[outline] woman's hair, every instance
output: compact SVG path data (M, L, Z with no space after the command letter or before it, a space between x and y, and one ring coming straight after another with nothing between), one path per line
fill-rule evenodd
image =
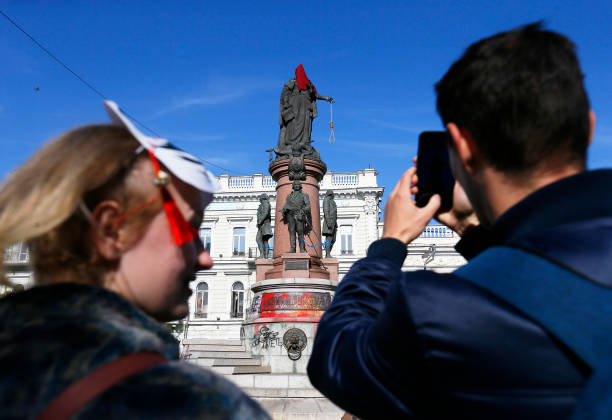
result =
M110 199L118 202L123 212L140 204L151 194L151 189L140 185L132 170L137 162L147 158L144 153L136 154L139 144L125 128L111 125L87 125L67 132L44 146L10 176L0 189L0 251L17 242L25 242L29 248L36 281L43 282L54 274L68 281L95 283L100 282L100 274L107 268L109 263L100 258L89 237L91 212L101 201ZM130 226L128 241L136 237L160 210L161 204L157 202L143 208L125 220L122 226ZM0 273L0 281L6 283L3 269Z

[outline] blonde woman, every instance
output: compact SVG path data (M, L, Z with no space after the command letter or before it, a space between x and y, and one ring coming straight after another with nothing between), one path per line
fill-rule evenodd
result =
M3 249L18 241L28 243L37 287L0 299L0 417L20 419L165 418L179 419L212 418L268 418L264 411L233 384L209 371L178 361L178 343L159 322L180 319L188 313L189 284L197 271L210 268L213 263L197 235L204 211L217 187L216 180L195 157L177 149L164 140L146 137L129 122L113 102L105 102L114 125L89 125L69 131L42 148L11 176L0 189L0 244Z

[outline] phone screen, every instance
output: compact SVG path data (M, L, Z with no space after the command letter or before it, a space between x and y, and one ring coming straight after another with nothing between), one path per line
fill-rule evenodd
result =
M417 164L418 188L419 191L415 198L418 207L424 207L428 202L432 195L437 194L441 195L441 211L449 211L452 207L452 201L454 185L455 181L451 170L448 150L450 139L447 131L425 131L420 134L419 139Z

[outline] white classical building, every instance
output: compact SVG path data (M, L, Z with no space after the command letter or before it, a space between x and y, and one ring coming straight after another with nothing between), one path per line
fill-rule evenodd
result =
M276 215L276 184L269 175L255 174L251 176L232 177L224 174L218 177L221 188L205 212L203 224L200 230L204 244L208 247L215 263L212 269L198 273L190 303L191 310L186 325L185 337L197 337L235 339L239 338L241 324L245 315L245 310L251 302L250 289L255 280L255 260L258 255L256 236L257 209L259 205L259 197L263 192L269 196L272 209L271 214ZM357 259L364 257L369 244L379 238L379 206L384 188L377 185L377 170L366 169L348 173L336 173L329 171L320 182L320 208L325 194L329 190L333 190L338 210L338 228L336 242L332 250L332 256L339 259L339 278L343 276ZM325 239L311 238L313 243L322 243ZM277 222L273 216L272 227ZM269 245L273 249L273 238Z
M238 339L245 313L251 302L250 288L255 281L255 259L258 253L256 241L256 216L260 193L268 194L272 208L272 215L276 214L276 196L275 183L269 175L255 174L249 176L234 177L222 174L218 178L222 188L205 212L200 234L214 261L212 269L199 272L193 286L194 292L190 299L190 312L186 319L175 324L181 338ZM355 261L365 256L368 246L381 236L383 224L379 216L381 211L380 204L384 188L377 184L377 171L372 168L351 172L328 172L320 183L320 205L327 190L333 189L338 210L338 233L331 255L339 260L339 280L343 277ZM449 229L440 225L430 225L420 237L408 246L408 255L404 264L404 270L431 269L442 272L451 271L466 262L453 248L459 237ZM28 287L33 284L28 251L22 244L16 244L6 250L4 257L6 275L14 283ZM10 292L10 288L0 286L0 294ZM277 222L273 217L272 226Z

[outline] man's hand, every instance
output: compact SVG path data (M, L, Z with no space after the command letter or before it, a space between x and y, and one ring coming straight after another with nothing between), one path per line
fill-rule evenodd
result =
M426 206L422 208L417 207L415 202L412 197L412 192L413 186L411 183L416 176L416 167L410 167L403 175L392 191L385 206L383 238L395 238L407 244L419 236L423 231L428 222L431 220L440 207L440 195L433 195Z

